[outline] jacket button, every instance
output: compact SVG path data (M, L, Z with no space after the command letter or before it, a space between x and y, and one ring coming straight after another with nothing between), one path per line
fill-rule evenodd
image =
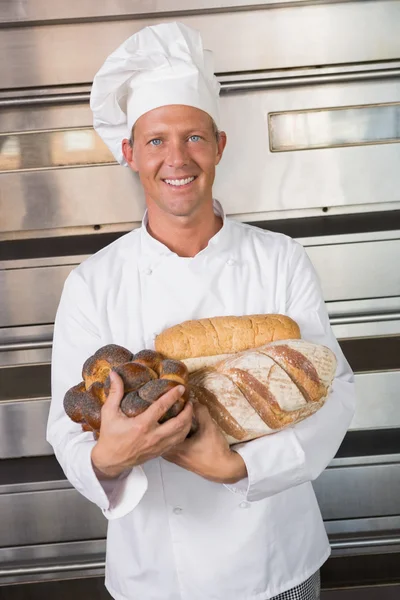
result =
M229 258L226 262L226 263L228 266L232 266L236 263L235 262L232 258Z
M181 514L183 510L181 507L175 507L173 510L174 514Z
M248 508L250 507L250 503L248 502L242 502L239 504L240 508Z
M152 269L148 268L147 267L144 271L145 275L151 275L152 273Z

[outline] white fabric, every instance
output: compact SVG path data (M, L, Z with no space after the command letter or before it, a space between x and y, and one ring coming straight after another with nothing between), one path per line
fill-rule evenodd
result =
M93 125L120 164L126 166L126 162L122 154L121 143L124 138L130 139L132 127L139 117L149 111L162 106L175 104L186 105L201 109L209 114L219 124L219 83L214 75L212 53L203 49L201 37L199 32L181 23L173 22L146 27L130 37L108 57L94 78L90 100L90 106L94 116Z
M109 520L106 568L106 586L116 600L143 598L155 600L256 600L271 598L303 582L319 569L330 553L327 536L311 483L333 458L352 419L355 401L353 375L331 330L316 275L302 246L288 237L225 219L223 227L210 241L207 247L193 258L181 258L150 236L145 226L126 235L88 259L72 272L66 281L55 323L52 382L53 394L48 427L48 438L71 483L83 494L98 505ZM103 485L96 479L88 456L95 442L64 414L62 403L66 390L80 381L82 363L100 346L114 342L136 352L144 348L152 348L155 335L165 328L185 320L220 315L240 315L253 313L280 313L289 315L298 322L304 339L330 346L338 358L338 368L332 394L319 412L292 428L236 447L246 462L249 477L233 486L210 482L162 459L156 459L134 469L127 475ZM221 212L221 206L215 202L215 210Z

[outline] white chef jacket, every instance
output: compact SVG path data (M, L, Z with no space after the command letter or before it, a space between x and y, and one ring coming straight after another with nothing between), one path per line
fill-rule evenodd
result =
M224 218L223 226L204 249L192 258L180 257L148 234L146 214L141 228L134 230L92 256L71 272L65 284L55 322L52 373L52 397L47 438L72 485L87 498L98 505L108 520L106 567L106 586L115 600L262 600L270 598L301 583L318 570L330 554L330 547L311 482L322 472L334 456L352 419L355 401L353 375L331 330L316 274L302 246L287 236L259 229L224 217L220 204L214 200L214 210ZM279 313L289 315L299 324L304 339L331 347L338 358L338 366L332 392L323 408L304 421L281 432L235 446L247 465L248 477L233 485L214 483L160 458L152 460L111 481L99 481L93 470L90 456L94 443L92 435L70 420L63 411L63 398L66 390L80 381L83 362L101 346L112 343L122 345L134 353L144 348L154 348L154 337L162 330L185 320L224 315L243 315L256 313Z

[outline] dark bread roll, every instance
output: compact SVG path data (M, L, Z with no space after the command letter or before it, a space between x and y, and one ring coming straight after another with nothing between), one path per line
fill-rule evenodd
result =
M85 361L82 371L82 378L85 382L86 388L87 390L95 381L104 383L109 373L110 369L124 363L131 361L132 357L132 353L125 348L114 344L110 344L101 348L92 356Z
M185 386L185 391L181 398L163 415L159 422L163 422L178 415L184 407L189 397L188 378L188 371L185 365L179 361L167 359L160 353L149 350L143 350L133 355L128 349L113 344L103 347L85 361L82 373L84 381L68 390L64 398L64 409L68 416L74 421L81 424L83 431L92 431L97 440L101 424L101 408L107 399L111 384L110 371L114 370L122 379L124 386L124 395L120 405L122 412L129 417L136 417L142 413L165 393L180 384ZM191 432L195 430L194 423Z

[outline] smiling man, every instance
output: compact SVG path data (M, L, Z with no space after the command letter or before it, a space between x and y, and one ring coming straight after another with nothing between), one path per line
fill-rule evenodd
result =
M171 23L145 28L130 38L108 58L94 79L91 98L95 127L120 163L139 174L147 206L142 225L91 257L68 275L55 322L52 371L52 399L47 436L70 482L87 498L98 505L109 520L107 537L106 586L115 600L317 600L319 596L319 568L331 553L311 482L323 471L338 449L354 412L354 385L352 373L330 328L318 280L303 248L291 238L229 220L212 194L215 171L226 145L226 133L219 131L218 85L208 51L204 51L199 33L181 24ZM103 408L99 441L68 418L63 408L63 394L80 380L83 362L101 346L115 342L134 352L154 346L154 337L165 328L189 319L279 312L297 320L304 339L331 347L339 364L331 393L323 408L292 428L230 448L205 407L188 403L179 415L159 425L159 419L184 391L177 386L135 418L127 418L119 408L123 392L122 380L113 373L111 391ZM195 413L199 430L186 440Z
M212 187L215 176L215 169L221 158L226 142L225 132L219 132L211 116L202 110L191 106L179 105L168 105L151 110L140 117L135 124L133 134L129 141L125 138L122 143L123 155L128 165L138 173L145 193L148 216L148 230L154 238L168 243L168 247L181 256L194 256L201 250L207 246L208 242L222 226L222 219L213 212Z

